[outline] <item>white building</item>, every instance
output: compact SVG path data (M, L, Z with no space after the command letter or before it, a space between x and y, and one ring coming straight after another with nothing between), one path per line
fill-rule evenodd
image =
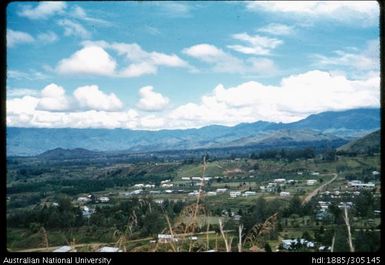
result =
M173 193L173 190L165 190L165 193Z
M172 181L169 179L168 180L164 180L160 182L162 184L167 183Z
M282 178L277 178L279 179L274 179L274 182L277 183L286 183L286 179Z
M135 190L130 193L132 195L137 195L143 192L143 190L141 189L137 190Z
M290 192L280 192L280 197L286 197L290 196Z
M358 180L354 180L349 182L348 181L348 186L349 186L355 189L371 189L375 188L375 184L370 182L368 183L362 183L362 182Z
M158 243L165 243L176 242L179 240L177 239L172 235L168 234L167 234L158 234Z
M203 180L208 181L212 178L210 177L203 177L205 178L199 177L193 177L190 179L197 181L202 181Z
M198 191L194 191L189 193L188 192L188 196L198 196L199 194L199 192Z
M241 196L241 192L239 191L230 191L230 196L231 198L235 198L239 196Z
M155 188L155 185L153 184L147 184L146 183L145 188Z
M166 188L173 187L173 184L171 183L165 183L160 185L162 186L160 187Z
M318 172L312 172L311 175L315 176L319 176L321 174Z
M298 244L304 246L302 247L310 248L314 248L315 246L314 242L308 241L302 238L303 239L297 240L299 239L288 239L282 240L282 247L287 250L290 250L293 246L298 245Z
M319 251L331 251L331 247L329 246L330 247L324 246L320 246L319 249Z
M99 201L103 203L108 202L111 200L107 197L101 197L100 196Z
M265 190L268 192L275 192L277 189L277 183L268 183L268 184Z
M54 250L52 251L54 252L68 252L72 251L72 247L70 246L62 246Z
M91 199L87 197L78 197L77 201L80 202L86 203L91 201Z
M180 179L185 180L191 180L191 178L189 177L183 177Z
M331 204L331 202L318 201L318 203L321 207L322 209L323 206L327 206Z
M219 193L223 193L227 191L227 189L225 188L220 188L216 189L216 192Z
M141 188L143 188L145 185L141 183L137 184L135 184L134 187Z
M114 247L103 247L99 249L98 248L97 252L121 252L123 251L118 248Z
M310 180L306 180L308 181L306 182L308 186L311 186L316 184L317 182L317 180L312 179L308 179Z
M254 191L247 191L243 193L242 196L248 197L249 196L256 196L256 192Z

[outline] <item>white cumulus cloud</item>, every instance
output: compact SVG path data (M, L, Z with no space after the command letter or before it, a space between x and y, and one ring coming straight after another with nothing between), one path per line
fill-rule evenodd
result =
M227 56L224 51L211 44L201 43L203 44L199 44L183 49L183 53L184 53L190 56L201 60L207 62L214 62L219 59Z
M168 105L169 101L169 99L161 94L153 91L153 87L151 86L144 86L146 87L142 87L139 91L140 99L137 105L138 108L142 110L149 111L157 111L162 110Z
M110 44L106 43L101 43L105 47L109 48L115 51L119 54L125 57L126 61L129 63L120 73L121 76L126 77L135 77L147 74L153 74L157 73L159 67L161 66L177 68L189 68L188 63L183 60L175 54L168 54L157 52L149 52L142 49L138 44L134 43L130 44L126 43L114 43Z
M41 92L41 96L39 100L38 104L35 108L39 110L56 111L61 111L66 110L70 108L70 104L69 100L65 94L65 92L64 88L53 83L52 83L43 88Z
M87 46L76 52L68 58L62 60L58 63L57 68L57 72L64 74L87 74L104 75L108 76L114 74L116 66L116 62L103 48L95 46Z
M203 95L196 103L190 102L168 109L169 99L154 90L152 86L142 87L139 91L140 98L136 106L140 111L133 109L123 109L123 104L114 93L106 93L102 91L95 85L85 86L77 88L72 95L66 96L64 89L56 84L51 84L42 89L39 95L27 95L17 98L10 98L6 100L7 120L7 126L46 127L101 128L116 128L149 129L195 128L213 124L234 125L244 122L254 122L260 120L278 122L293 122L304 118L309 115L327 111L337 111L358 108L365 108L380 107L380 76L374 75L359 79L346 78L345 74L317 70L291 75L284 78L276 85L268 85L255 81L249 81L229 88L219 83L210 93ZM63 97L71 107L64 108L60 101ZM39 106L46 100L46 109Z
M351 80L342 75L334 75L323 71L315 70L300 74L283 78L279 86L270 86L254 81L247 82L234 87L226 88L222 85L218 85L210 94L202 97L200 103L188 103L176 108L170 113L168 125L177 128L199 127L211 124L233 125L243 122L252 122L260 120L279 122L293 122L304 118L311 114L327 111L335 111L348 109L380 106L380 78L375 76L361 80Z
M126 43L109 43L105 41L83 41L82 43L84 47L80 50L76 52L69 58L64 59L58 63L57 69L59 73L72 74L82 73L120 77L137 77L150 74L156 74L160 66L161 67L184 68L192 69L190 65L175 54L168 54L157 52L149 52L142 49L138 44L134 43L130 44ZM123 59L124 63L117 70L117 63L106 50L114 52Z
M79 103L80 107L88 109L96 110L111 111L115 111L120 110L123 106L122 102L119 99L114 93L106 94L103 91L99 90L99 87L95 85L90 85L88 86L83 86L76 89L73 94L75 98Z
M39 100L38 98L31 96L24 96L21 98L17 98L11 99L6 101L6 105L7 113L14 114L32 114L38 104Z
M113 93L107 94L99 90L97 86L86 86L77 88L73 95L67 96L63 88L55 84L49 84L38 93L33 93L34 96L24 96L17 98L11 98L6 100L7 126L14 126L37 127L61 128L65 127L82 128L133 128L140 127L140 118L134 109L121 110L122 106L121 102Z

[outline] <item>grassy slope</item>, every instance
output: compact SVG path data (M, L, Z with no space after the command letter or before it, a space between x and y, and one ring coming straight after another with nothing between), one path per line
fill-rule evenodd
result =
M380 145L381 131L379 130L374 132L373 132L363 137L356 140L350 142L345 145L344 145L337 149L341 151L353 152L362 153L366 152L369 148L378 148L379 150Z

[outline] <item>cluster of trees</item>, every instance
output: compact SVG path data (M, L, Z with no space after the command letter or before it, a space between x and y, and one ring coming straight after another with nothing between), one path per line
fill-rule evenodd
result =
M140 174L136 174L132 175L121 176L117 175L113 177L99 178L90 180L89 178L65 179L51 179L39 182L25 183L20 183L7 187L7 194L12 194L30 192L48 192L53 191L57 193L64 193L70 195L74 195L82 193L88 193L93 192L102 191L108 188L117 187L131 186L137 183L150 180L156 184L158 184L163 180L164 180L170 177L166 176L151 176L151 177Z
M8 227L28 228L33 232L37 232L42 227L49 229L55 229L78 228L84 226L103 228L113 228L120 231L128 231L132 234L142 237L155 235L167 227L166 216L172 221L181 211L185 205L181 202L166 201L160 205L154 202L150 199L140 199L135 198L121 202L112 206L98 206L95 212L89 218L83 216L81 208L72 204L70 198L66 196L60 196L57 199L58 206L37 206L30 210L17 212L10 214L7 218L7 223Z
M269 217L278 212L279 214L286 207L285 202L280 200L276 200L266 201L263 197L259 197L254 205L250 207L246 210L242 211L241 223L243 224L245 231L249 231L255 224L263 223Z
M288 204L282 211L282 217L289 217L292 215L304 216L308 215L312 215L316 204L315 200L311 200L307 203L303 205L301 200L299 196L298 195L294 195L290 200Z
M269 150L263 151L259 153L252 153L250 156L251 159L286 159L290 161L294 161L296 159L305 159L314 158L315 156L315 151L313 148L307 147L309 148L297 149L287 149L273 150Z
M367 190L363 190L365 191L361 191L359 195L355 198L354 203L354 208L356 215L360 217L367 218L373 217L374 213L374 210L377 210L381 208L380 201L379 199L375 199L372 192Z
M34 205L39 203L40 201L44 196L41 192L41 194L32 193L30 194L25 194L13 196L7 204L7 208L11 209L16 208L22 208L30 205Z
M316 201L312 200L306 204L302 205L302 202L299 196L295 195L290 201L278 200L272 200L266 201L263 197L259 197L254 205L247 209L241 212L242 217L241 222L246 230L251 229L255 224L262 223L269 217L273 215L274 213L278 213L281 218L287 218L293 215L301 216L312 215L315 207L315 202Z
M367 146L369 147L362 148L358 150L353 150L353 148L349 150L338 150L336 154L338 155L342 155L351 157L355 157L363 154L368 156L372 156L379 153L380 151L380 146L372 146L374 147Z
M184 206L182 201L174 202L166 200L160 205L148 198L142 199L132 198L132 199L124 201L112 206L97 207L95 213L89 218L89 225L93 225L99 227L114 227L120 231L129 231L130 235L145 236L152 236L157 234L167 227L166 216L172 221L180 212Z
M36 227L55 228L63 228L78 227L83 225L84 221L81 209L72 205L70 198L65 196L60 196L57 200L59 206L49 206L45 205L41 206L37 206L30 210L21 211L10 214L7 218L7 225L10 227L18 227L35 229Z

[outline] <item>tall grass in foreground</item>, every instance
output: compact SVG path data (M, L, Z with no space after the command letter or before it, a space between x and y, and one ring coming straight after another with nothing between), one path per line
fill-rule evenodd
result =
M178 252L182 251L186 251L190 252L195 251L207 251L211 250L218 251L224 251L228 252L235 251L241 252L245 250L248 251L263 251L264 237L270 233L276 226L278 215L277 213L266 219L265 223L259 224L255 224L245 235L243 232L243 225L239 225L237 242L233 240L237 237L235 236L229 236L224 229L223 219L219 218L218 220L220 236L220 242L225 247L218 247L218 235L215 233L215 245L213 249L210 248L209 231L209 223L206 224L206 241L202 240L199 244L197 241L189 240L189 236L196 235L198 224L198 217L202 217L207 218L209 214L207 210L202 203L204 199L205 183L205 174L207 166L206 156L204 156L202 163L201 181L199 186L199 190L195 203L185 206L179 215L175 220L174 224L172 224L168 215L164 213L165 218L167 222L167 227L161 232L171 235L172 239L161 247L158 241L152 251L167 250L164 245L169 245L168 251ZM233 246L233 241L236 244Z

